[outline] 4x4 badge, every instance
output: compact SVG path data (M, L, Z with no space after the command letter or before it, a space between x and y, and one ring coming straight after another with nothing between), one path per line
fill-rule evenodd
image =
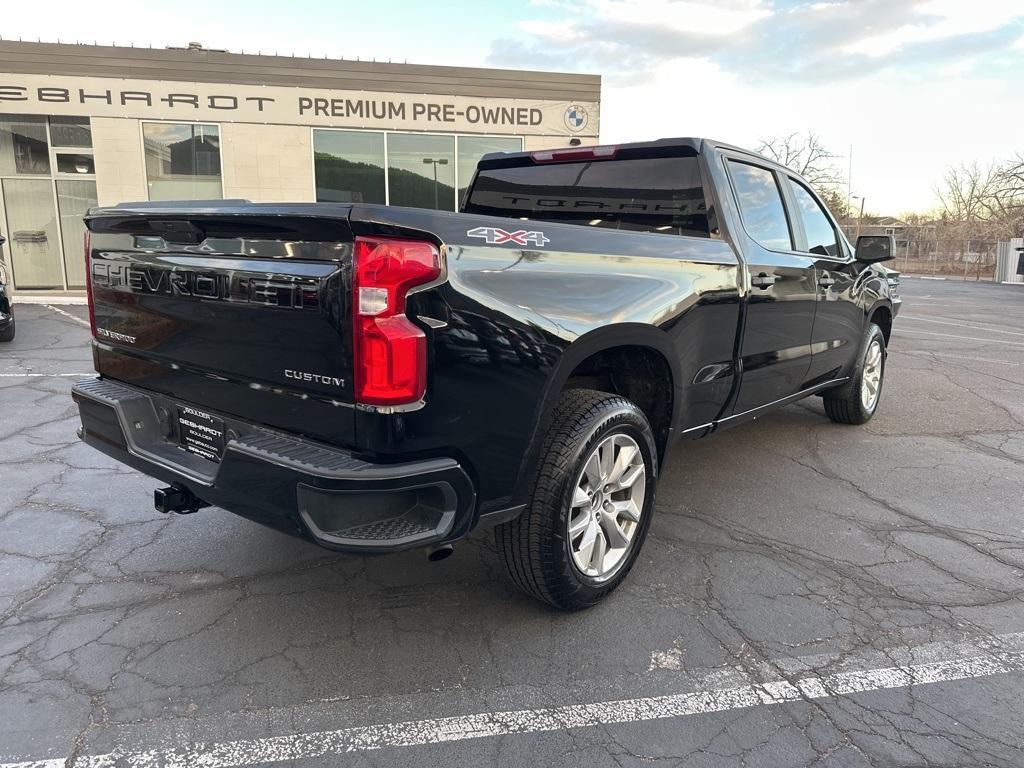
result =
M520 230L512 232L493 227L477 227L467 231L467 236L484 239L488 244L496 244L511 243L519 245L530 245L543 246L551 240L541 231L532 231Z

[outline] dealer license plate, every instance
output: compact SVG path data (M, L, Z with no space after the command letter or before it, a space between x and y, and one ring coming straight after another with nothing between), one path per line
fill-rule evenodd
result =
M179 438L180 446L185 450L212 461L220 461L224 451L225 443L225 432L223 420L206 413L190 407L178 407L177 411L179 430Z

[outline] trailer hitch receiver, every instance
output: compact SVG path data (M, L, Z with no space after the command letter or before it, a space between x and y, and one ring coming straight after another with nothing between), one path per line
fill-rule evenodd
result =
M189 489L182 485L175 484L168 487L156 489L154 493L154 505L157 511L166 514L172 512L183 514L190 514L211 505L192 493Z

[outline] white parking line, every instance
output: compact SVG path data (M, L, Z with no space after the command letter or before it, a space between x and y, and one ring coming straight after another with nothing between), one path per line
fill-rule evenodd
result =
M151 768L158 765L164 768L229 768L336 756L348 753L464 741L483 738L530 734L596 726L636 723L695 715L979 678L1024 671L1024 651L1019 650L1024 634L998 636L981 647L960 643L934 643L918 655L930 661L880 668L811 675L679 694L536 709L482 713L443 718L418 720L292 735L237 740L149 750L121 751L74 758L55 758L33 761L0 763L0 768ZM796 659L778 661L779 668L791 668Z
M1005 360L973 357L936 351L910 350L899 349L897 354L904 354L913 356L929 358L932 357L943 357L968 361L1019 367L1024 366L1024 363Z
M991 327L987 324L970 324L963 322L944 320L911 315L899 315L899 322L906 320L921 322L927 322L955 326L978 331L997 333L1007 335L1024 336L1024 332L1007 330Z
M989 344L993 344L1007 346L1015 346L1024 347L1024 342L1009 341L998 339L989 339L977 337L971 337L942 333L913 330L900 327L892 330L899 335L913 334L931 336L935 336L952 339L980 341Z
M75 322L87 328L91 327L89 322L82 319L68 312L50 304L43 304L44 307L70 319Z
M83 378L95 376L95 373L45 373L26 372L22 373L0 373L0 377L11 378L36 377L70 377Z

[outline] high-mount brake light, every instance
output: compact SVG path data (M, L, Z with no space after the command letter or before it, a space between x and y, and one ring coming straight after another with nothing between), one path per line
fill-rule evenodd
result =
M92 290L91 277L91 232L86 228L83 239L84 251L86 290L88 302L89 319L91 331L93 338L97 338L97 329L95 317L95 301Z
M359 404L394 405L416 402L422 398L426 389L426 338L424 332L405 316L406 298L410 289L437 279L441 273L439 249L431 242L359 236L355 239L353 278L353 319L355 399Z
M618 151L618 147L614 145L604 145L602 146L578 147L537 151L531 153L531 159L536 163L568 162L586 160L596 160L613 159Z

